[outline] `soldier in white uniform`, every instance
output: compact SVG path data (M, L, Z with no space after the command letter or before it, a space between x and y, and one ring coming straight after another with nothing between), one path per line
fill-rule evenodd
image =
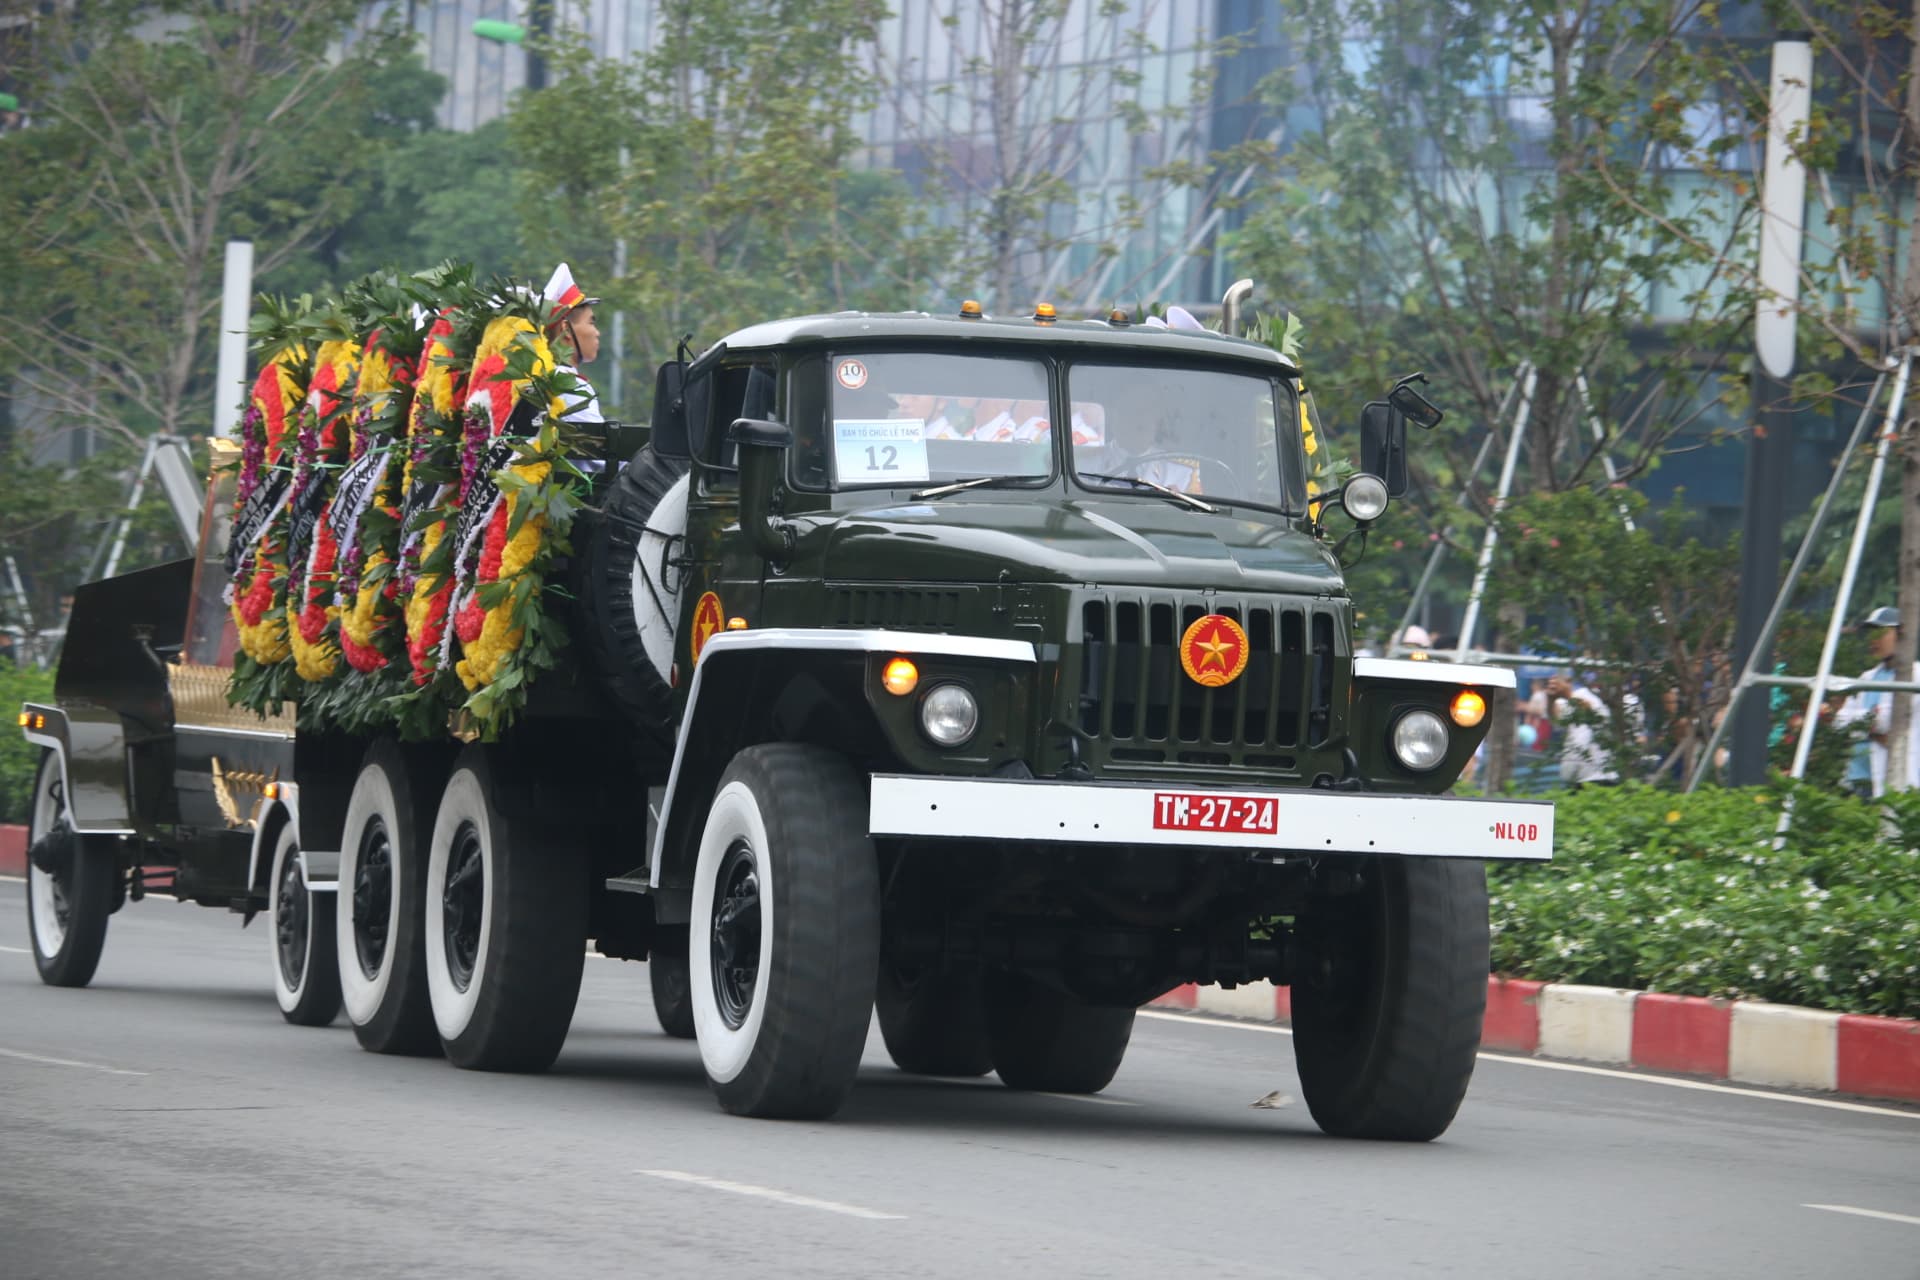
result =
M576 367L591 362L597 357L601 340L594 313L600 299L586 295L575 282L568 264L563 262L556 268L542 293L548 306L547 332L549 340L555 344L559 371L572 375L578 385L576 391L561 395L566 410L562 416L564 421L577 424L603 423L605 419L599 406L596 392Z

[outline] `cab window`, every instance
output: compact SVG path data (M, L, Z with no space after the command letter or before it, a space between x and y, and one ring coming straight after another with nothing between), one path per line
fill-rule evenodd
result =
M800 398L825 396L798 407L794 479L813 488L910 487L981 477L1010 477L1041 482L1055 474L1052 416L1047 365L1030 359L931 352L836 353L827 356L823 366L803 362L799 376L811 386Z

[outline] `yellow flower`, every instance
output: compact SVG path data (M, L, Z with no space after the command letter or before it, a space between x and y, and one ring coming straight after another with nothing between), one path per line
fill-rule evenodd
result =
M1679 822L1682 816L1680 810L1670 810L1666 816L1666 823L1671 824Z

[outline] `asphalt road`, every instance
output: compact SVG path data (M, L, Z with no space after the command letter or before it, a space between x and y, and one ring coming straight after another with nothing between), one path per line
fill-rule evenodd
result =
M1027 1276L1920 1277L1920 1111L1820 1105L1485 1057L1460 1118L1441 1142L1415 1148L1324 1139L1298 1101L1288 1038L1275 1030L1143 1016L1118 1079L1100 1101L1014 1094L989 1083L929 1082L895 1072L874 1033L852 1103L831 1123L758 1123L721 1115L706 1092L695 1047L657 1031L641 966L591 959L571 1039L548 1077L461 1073L436 1060L382 1058L359 1051L345 1023L315 1031L283 1025L266 984L268 934L221 913L150 899L115 916L96 984L77 993L40 986L27 951L23 884L0 881L0 1280L126 1275L173 1277ZM1287 1097L1276 1109L1251 1105L1274 1090Z

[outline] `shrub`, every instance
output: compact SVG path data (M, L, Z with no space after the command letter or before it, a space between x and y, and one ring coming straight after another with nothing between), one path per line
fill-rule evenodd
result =
M1708 789L1684 795L1630 786L1586 789L1557 798L1555 860L1548 865L1503 864L1491 870L1494 971L1511 976L1698 995L1756 998L1839 1011L1920 1017L1920 794L1905 793L1878 804L1819 789ZM1776 825L1789 795L1795 809L1783 848L1773 848Z
M19 667L0 659L0 726L0 823L24 823L41 749L25 741L14 722L14 716L23 701L52 702L54 682L52 672Z

